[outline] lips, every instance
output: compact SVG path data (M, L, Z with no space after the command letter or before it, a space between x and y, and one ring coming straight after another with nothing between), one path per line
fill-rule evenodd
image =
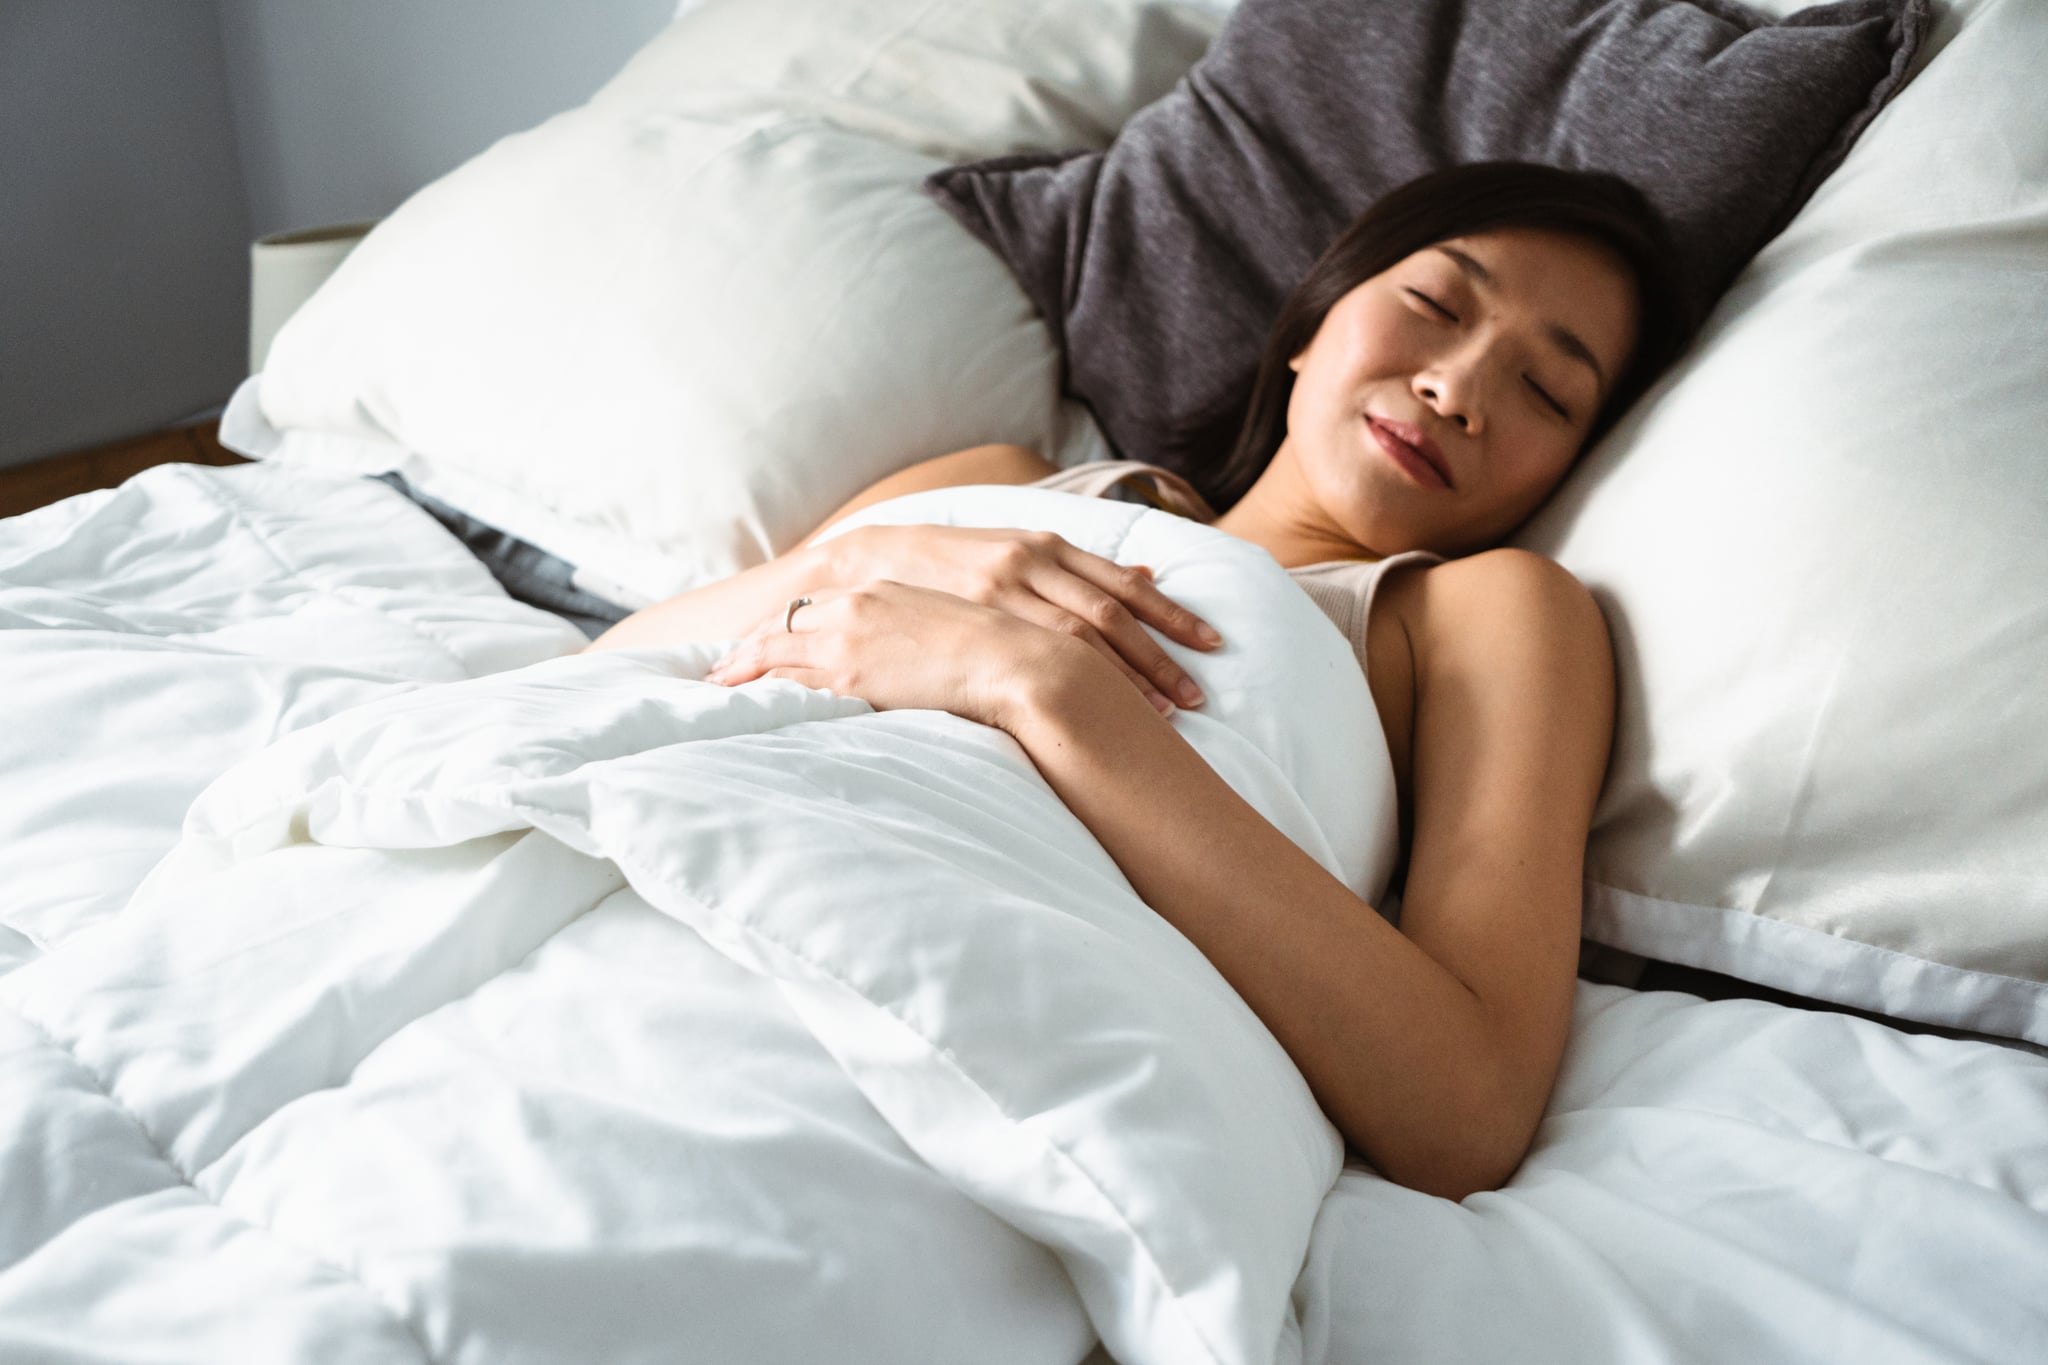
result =
M1447 464L1439 447L1417 426L1368 414L1367 425L1382 448L1421 482L1448 489L1454 487Z

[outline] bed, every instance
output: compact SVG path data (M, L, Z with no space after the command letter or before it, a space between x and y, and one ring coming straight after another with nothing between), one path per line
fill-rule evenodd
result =
M1587 863L1586 955L1563 1072L1530 1155L1508 1186L1454 1203L1393 1185L1344 1147L1277 1044L1194 948L1156 917L998 731L773 682L729 692L697 682L723 642L590 655L560 592L628 607L769 556L887 469L1003 434L1069 463L1134 451L1116 405L1087 393L1104 317L1033 292L1018 221L973 231L924 184L951 166L1022 177L1116 150L1279 4L701 0L583 106L509 139L407 201L287 327L222 424L247 467L172 466L0 523L0 756L0 1359L11 1361L1575 1361L2037 1361L2048 1357L2048 564L2040 435L2048 403L2048 117L2031 84L2048 57L2048 13L2030 0L1830 7L1829 24L1884 16L1897 62L1850 140L1718 295L1695 349L1606 439L1517 542L1556 556L1595 589L1616 636L1623 720ZM1257 649L1189 663L1215 705L1175 724L1261 811L1348 880L1370 886L1380 851L1333 755L1377 736L1316 612L1216 534L1142 509L963 489L871 516L1044 526L1133 563ZM551 599L450 532L463 519L516 536L566 573ZM1716 3L1579 8L1775 27ZM1741 982L1725 999L1644 987L1680 968Z

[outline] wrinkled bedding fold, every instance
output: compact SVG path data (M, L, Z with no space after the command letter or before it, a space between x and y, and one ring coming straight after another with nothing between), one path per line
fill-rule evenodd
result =
M256 467L164 471L0 525L0 687L36 720L0 737L0 1356L60 1361L1081 1360L1101 1337L1121 1362L1535 1359L2038 1360L2048 1339L2048 1058L1834 1014L1581 984L1566 1065L1530 1158L1508 1188L1454 1205L1389 1184L1341 1147L1287 1056L1209 962L1147 905L1006 736L939 713L892 712L775 681L729 691L697 680L719 644L587 656L567 624L514 602L429 518L380 484ZM1241 650L1187 660L1213 701L1180 732L1276 823L1357 887L1384 878L1376 721L1345 644L1276 567L1136 509L981 491L874 514L1058 528L1091 550L1143 560Z

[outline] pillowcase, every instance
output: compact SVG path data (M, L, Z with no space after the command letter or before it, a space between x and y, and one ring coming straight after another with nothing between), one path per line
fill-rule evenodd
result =
M1617 744L1588 852L1585 935L1614 947L1900 1018L2048 1043L2048 534L2048 346L2048 110L2036 93L2048 55L2048 8L2027 0L1976 0L1947 9L1924 68L1806 207L1738 279L1692 353L1584 462L1516 542L1555 557L1593 588L1612 625L1622 683Z
M952 161L993 154L1106 146L1133 113L1166 92L1203 53L1235 0L1004 0L933 4L928 0L687 0L675 22L654 38L592 100L593 105L658 106L679 91L721 91L739 106L821 118L844 129Z
M1481 160L1527 160L1617 173L1636 183L1669 218L1698 301L1709 300L1816 187L1900 83L1927 21L1927 0L1848 0L1774 22L1725 0L1518 0L1511 4L1358 0L1337 4L1244 0L1204 59L1172 93L1134 118L1105 153L1031 154L946 169L929 188L1005 260L1062 342L1066 391L1086 402L1119 454L1172 467L1200 486L1234 444L1269 327L1289 291L1349 222L1384 192L1431 170Z
M238 450L365 472L397 468L421 491L579 565L586 585L631 605L734 573L795 544L847 498L901 466L978 443L1011 440L1069 462L1103 450L1084 411L1057 393L1057 350L1008 273L918 189L947 157L1105 141L1128 114L1162 92L1201 52L1219 23L1207 5L1156 0L1000 0L968 6L908 0L712 0L690 7L587 104L502 141L399 206L279 333L265 371L225 425Z

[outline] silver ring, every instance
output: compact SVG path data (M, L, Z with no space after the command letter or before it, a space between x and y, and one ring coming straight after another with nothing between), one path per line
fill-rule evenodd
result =
M795 613L798 609L813 604L813 599L808 596L801 596L791 600L787 605L785 616L785 632L789 632L792 628L791 624Z

